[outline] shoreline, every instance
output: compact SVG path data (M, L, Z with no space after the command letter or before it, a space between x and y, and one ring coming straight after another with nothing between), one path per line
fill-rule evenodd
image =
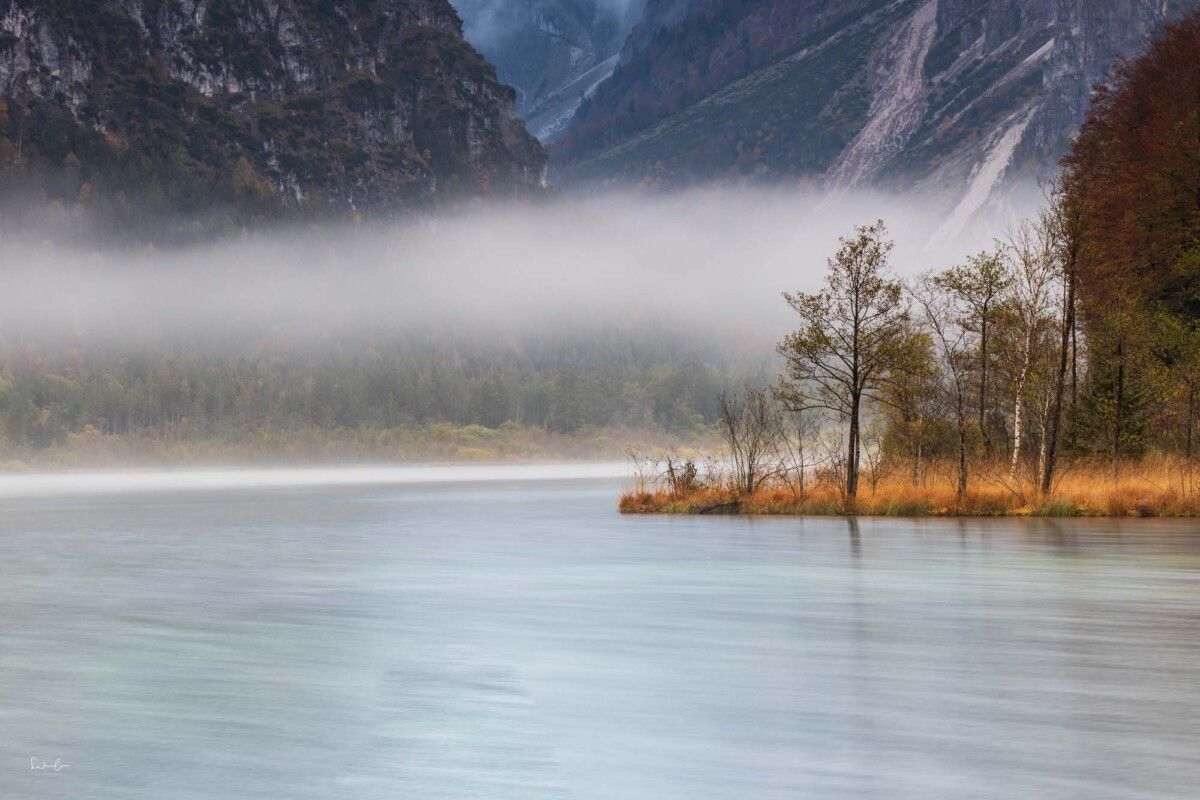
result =
M956 508L924 509L913 510L908 508L886 511L861 510L833 507L826 509L806 507L794 508L759 508L743 509L736 500L713 507L688 508L670 504L657 508L627 508L623 498L618 511L624 515L725 516L798 518L815 517L925 519L954 519L1009 518L1020 519L1081 518L1104 519L1200 519L1200 510L1181 512L1135 509L1118 513L1082 507L1060 505L1054 500L1049 506L1026 507L1005 511L982 511Z
M777 516L946 517L1023 517L1200 518L1200 485L1193 465L1180 459L1160 458L1127 464L1115 472L1110 464L1078 462L1070 465L1049 495L1042 495L1031 478L1012 479L1001 470L980 470L963 494L958 493L945 465L935 465L924 480L916 483L893 476L861 489L858 497L849 502L828 475L803 487L781 481L762 485L751 492L738 492L725 480L716 477L681 489L664 480L641 480L633 490L622 493L618 508L624 514L724 514Z

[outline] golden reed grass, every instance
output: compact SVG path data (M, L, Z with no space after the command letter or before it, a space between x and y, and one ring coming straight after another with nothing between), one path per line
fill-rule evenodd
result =
M973 466L966 492L960 497L956 493L956 466L951 463L929 464L914 487L910 474L891 473L873 482L863 474L855 502L847 503L836 485L827 478L817 480L802 493L775 481L747 496L737 494L724 485L705 485L680 495L661 489L628 492L620 498L620 510L625 513L703 513L732 512L755 514L918 516L1200 516L1200 469L1182 459L1158 456L1131 463L1076 461L1065 464L1049 496L1041 496L1032 475L1010 480L1006 466L997 463Z

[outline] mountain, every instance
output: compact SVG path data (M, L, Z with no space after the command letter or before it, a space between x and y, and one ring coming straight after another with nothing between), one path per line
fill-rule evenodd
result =
M466 38L496 67L501 80L517 90L517 108L532 134L543 141L552 141L561 135L584 97L613 72L633 19L640 13L640 6L627 4L628 0L453 0L463 18Z
M552 171L559 182L581 184L631 182L665 187L721 178L743 180L817 178L834 187L865 185L938 188L945 192L951 227L959 225L998 193L1052 169L1084 115L1093 85L1103 81L1115 59L1138 53L1163 23L1198 5L1192 0L839 0L659 0L666 17L650 1L616 72L583 104L552 154Z
M94 216L96 225L120 225L158 211L190 220L185 225L237 224L248 218L297 214L387 213L462 195L537 192L544 181L544 152L515 115L513 91L499 83L491 66L466 43L458 15L445 0L88 0L0 0L0 174L7 204L57 205Z

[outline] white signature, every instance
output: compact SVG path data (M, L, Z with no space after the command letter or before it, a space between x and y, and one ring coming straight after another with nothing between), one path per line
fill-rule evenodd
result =
M61 759L56 759L52 762L48 762L31 756L30 761L30 770L40 771L50 770L56 773L71 766L69 764L63 763Z

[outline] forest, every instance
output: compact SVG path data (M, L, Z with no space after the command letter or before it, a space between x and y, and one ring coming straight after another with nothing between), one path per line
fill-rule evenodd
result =
M255 3L207 2L186 13L168 4L55 1L5 5L9 24L0 30L4 86L0 98L0 221L15 227L37 226L87 242L131 240L175 245L272 227L344 220L402 218L487 195L538 197L544 152L512 116L513 90L498 83L493 68L461 37L458 18L449 4L378 2L286 4L273 8L269 25ZM300 35L283 56L290 30L325 31L321 36Z
M777 347L786 369L777 383L722 396L719 426L727 455L702 464L670 454L637 458L639 485L621 501L626 511L859 511L874 513L1198 514L1200 495L1194 477L1200 360L1200 21L1196 15L1167 29L1142 58L1118 65L1111 83L1096 90L1092 107L1057 176L1045 185L1046 205L988 250L968 256L959 264L900 281L889 267L891 243L883 220L856 228L828 261L823 290L784 295L799 324Z
M715 398L741 374L730 360L714 358L682 336L652 335L648 344L615 331L592 330L580 335L523 333L489 339L460 332L420 329L315 338L293 330L232 342L161 336L138 346L85 339L58 341L5 337L0 352L0 461L20 464L304 458L459 459L621 456L628 440L684 444L706 440L719 409Z

